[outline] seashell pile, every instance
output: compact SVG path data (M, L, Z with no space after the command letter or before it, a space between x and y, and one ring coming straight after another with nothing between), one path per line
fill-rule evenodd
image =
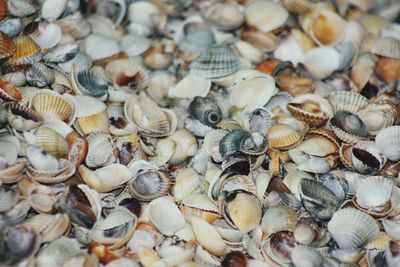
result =
M345 267L400 267L400 0L50 0L0 0L0 266L41 267L195 267Z

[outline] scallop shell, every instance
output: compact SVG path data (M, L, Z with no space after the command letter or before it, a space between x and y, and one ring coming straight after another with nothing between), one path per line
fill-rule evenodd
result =
M330 93L329 97L329 101L335 113L340 110L348 111L354 113L358 111L364 107L369 103L368 99L361 95L357 93L353 92L339 91L334 92Z
M75 124L78 128L83 134L89 134L93 132L109 132L109 122L108 115L105 104L99 100L89 96L73 96L77 104L77 112L76 116L77 118Z
M233 49L228 46L224 45L214 45L201 52L198 57L194 60L190 66L190 73L194 74L207 79L217 79L226 77L233 74L239 70L240 64L239 60L234 53Z
M289 15L285 8L281 6L281 4L270 1L259 0L253 2L246 7L245 15L246 23L251 26L257 27L259 29L264 32L268 32L276 29L284 25Z
M13 39L15 46L15 52L12 56L7 59L7 63L12 64L17 64L32 63L41 57L40 50L40 48L31 38L27 36L22 35L17 37Z
M73 123L76 117L77 109L76 103L72 97L68 97L65 95L61 95L53 91L46 89L42 89L33 95L30 101L29 106L42 116L45 119L58 119L65 122L69 125Z
M378 176L376 177L372 176L367 178L361 183L357 189L356 194L357 202L362 208L376 212L382 212L387 206L391 196L393 187L393 183L390 179ZM373 195L369 194L374 191Z
M277 124L273 126L272 126L268 132L268 137L269 141L268 143L271 148L286 150L292 148L296 146L303 140L304 136L303 136L291 126L284 124Z
M149 213L149 218L152 223L161 233L165 235L170 236L174 235L177 231L185 227L185 220L182 214L177 206L176 206L171 197L167 196L163 196L165 197L160 197L156 199L149 203L148 211Z
M21 90L13 84L4 79L0 79L0 98L7 101L21 101L23 96Z
M67 142L63 136L54 130L50 128L45 127L41 127L36 130L35 134L36 138L36 144L39 148L56 157L60 158L66 155L67 155L68 151L69 151Z
M351 208L346 208L338 211L334 214L328 224L328 230L341 249L349 249L362 247L364 245L377 238L379 231L379 227L376 221L369 215L361 211Z
M201 183L200 176L196 173L194 169L190 168L185 168L179 172L175 179L175 183L171 190L171 194L174 196L174 200L177 201L181 201L186 196L191 194L197 190Z
M268 207L263 216L261 223L261 227L264 234L268 236L274 233L281 231L289 231L293 232L295 230L298 217L295 211L288 207L277 205L279 206Z
M400 126L392 126L387 128L380 131L377 135L375 141L377 145L380 152L390 160L397 162L400 158L400 151L398 142L400 133Z
M378 40L371 52L379 56L382 56L400 60L400 41L397 39L393 37L383 37Z
M368 132L365 125L357 115L347 111L340 111L335 114L335 116L330 120L329 125L339 139L345 142L350 143L357 143L358 141L366 139L368 135Z
M0 50L0 59L4 59L9 57L13 55L16 51L16 46L11 38L6 34L2 32L0 34L0 41L1 45Z

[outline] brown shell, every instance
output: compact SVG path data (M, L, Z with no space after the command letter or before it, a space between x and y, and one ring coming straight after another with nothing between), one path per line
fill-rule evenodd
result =
M267 74L272 75L272 74L277 66L282 62L278 59L270 58L272 59L268 59L256 66L256 70Z
M79 136L79 134L74 131L73 131L67 135L66 140L69 146L68 159L69 160L74 163L75 167L78 168L85 159L88 151L88 143L86 139Z
M39 52L40 52L40 48L30 37L21 35L13 39L16 47L16 50L13 56L9 58L7 62L20 63L29 62L32 56Z
M280 89L289 93L294 97L310 93L314 93L315 89L315 85L311 79L294 76L288 75L280 75L276 77L275 78L276 82L278 86Z
M0 0L0 20L1 20L6 17L8 9L8 5L6 0Z
M0 98L1 98L7 101L18 101L22 100L22 92L13 84L4 79L0 79Z
M386 57L381 57L383 58L380 58L376 66L376 73L380 79L381 78L386 84L392 84L395 80L400 81L400 60L390 58Z
M16 46L11 38L6 34L2 32L0 32L0 59L8 58L9 57L13 55L16 51ZM1 3L0 5L0 17L1 15Z
M269 147L280 150L280 149L284 149L283 150L292 148L299 144L303 139L304 136L303 136L295 130L295 129L288 125L282 124L278 124L272 127L271 127L269 131L268 132L269 143Z
M303 108L303 103L301 104L293 103L289 103L287 106L288 109L294 117L298 118L306 122L312 127L320 127L324 125L325 125L329 118L326 114L321 115L315 114L311 112L305 111ZM314 103L310 101L309 103L304 103L313 105ZM317 106L318 104L319 103L315 103Z
M119 53L105 58L98 59L93 61L93 65L98 66L104 66L113 61L121 59L128 59L128 57L126 53L122 52Z

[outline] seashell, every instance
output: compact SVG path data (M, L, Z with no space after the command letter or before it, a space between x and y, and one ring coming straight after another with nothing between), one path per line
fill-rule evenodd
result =
M21 159L16 161L13 165L7 168L0 170L0 181L5 184L9 184L17 182L23 178L23 173L24 173L27 162L25 159Z
M400 158L400 152L397 144L398 136L400 133L400 127L396 126L391 126L387 128L380 131L377 135L375 139L375 141L380 152L382 154L388 158L390 160L394 161L398 161Z
M327 122L329 118L333 117L333 112L329 102L325 99L316 95L306 94L295 98L287 105L288 109L292 114L294 116L307 122L311 126L316 127L323 126Z
M104 132L93 132L87 136L86 140L88 144L88 148L87 155L85 159L85 164L89 167L98 167L106 165L111 163L115 161L116 159L113 153L114 149L112 145L112 141L111 137L108 133Z
M387 263L389 267L393 267L397 265L399 262L398 253L397 255L398 246L399 248L398 242L392 241L390 241L388 246L386 247L385 254L385 258Z
M261 250L265 259L266 263L277 263L281 265L285 264L289 264L291 261L291 256L292 252L297 245L291 232L279 232L274 234L267 242L262 245Z
M265 106L271 98L276 92L275 82L273 78L270 76L254 70L244 70L236 73L233 84L229 87L230 93L230 104L239 108L243 108L249 105ZM256 99L254 99L254 95L260 96Z
M111 191L115 189L120 187L127 182L132 178L132 174L128 167L124 165L120 164L111 164L109 165L92 171L83 165L78 168L78 170L84 182L97 191L102 193Z
M7 190L7 191L3 188L1 189L0 190L0 197L1 203L0 208L0 212L5 212L9 210L15 205L18 203L19 199L20 196L18 191L14 189Z
M106 69L107 76L111 79L114 85L119 88L129 91L129 92L139 90L145 89L149 84L149 79L148 75L141 66L140 66L133 61L128 59L123 59L117 60L111 62L107 64Z
M243 110L242 114L242 118L244 126L245 129L252 133L258 133L262 135L262 136L266 136L268 132L268 131L272 126L272 115L269 110L264 108L253 106L248 106Z
M282 3L283 6L290 12L292 12L298 14L304 14L309 12L314 8L314 4L312 1L306 0L284 0Z
M106 77L103 71L100 67L93 67L93 68L76 72L74 65L71 71L71 80L72 86L74 90L77 95L87 95L95 97L103 98L107 94L108 86L108 82Z
M373 48L371 52L379 56L389 57L390 58L400 60L400 43L396 38L390 37L384 37L380 39L379 39Z
M150 35L152 29L155 25L154 17L160 16L160 12L157 8L153 3L149 3L138 3L130 4L128 10L128 18L131 23L138 28L137 31L142 31L141 35L146 36Z
M136 56L143 54L144 52L150 48L151 44L151 43L150 39L146 38L146 37L130 33L132 34L123 35L120 42L121 50L126 53L129 57Z
M357 115L348 111L341 111L343 110L336 112L335 116L331 119L329 125L333 131L334 131L338 138L345 142L352 143L356 143L357 141L365 139L369 135L365 125Z
M28 107L18 104L12 104L8 106L7 118L8 122L15 130L20 131L29 131L39 126L43 123L43 119L42 116L32 109Z
M175 183L173 187L172 188L171 193L174 197L175 202L176 201L180 201L197 190L201 183L200 176L196 173L194 169L190 168L185 168L179 172L175 179Z
M181 80L173 87L169 88L168 95L170 97L181 98L185 98L206 97L210 91L211 85L211 81L205 79L197 75L189 74Z
M386 84L391 84L400 78L400 69L399 60L383 57L384 58L380 58L376 66L376 72L377 76L383 80Z
M43 56L42 59L43 61L53 63L64 63L71 60L78 54L79 50L79 46L76 44L63 44L65 45L60 45L54 48Z
M358 57L358 48L356 44L348 42L343 42L335 46L335 49L338 50L341 60L340 58L341 63L339 69L341 70L345 70L353 66Z
M369 103L368 99L361 95L354 92L336 91L338 92L334 92L330 93L329 97L329 101L333 109L334 113L335 113L341 110L350 112L355 113L364 107Z
M363 208L375 212L382 212L387 206L391 196L393 186L393 182L387 178L382 177L378 176L376 177L372 176L367 178L361 183L357 189L356 194L356 200L359 205ZM372 197L370 193L373 190L375 193Z
M296 267L315 267L323 265L324 259L324 257L316 250L315 249L304 246L296 246L292 251L292 260L294 263Z
M197 217L193 217L191 222L192 226L193 232L198 242L208 251L212 254L218 256L224 255L229 251L224 241L214 227L205 221Z
M256 48L257 48L264 52L270 52L274 50L275 50L279 43L277 38L273 33L269 32L264 32L257 29L253 27L248 27L243 30L241 34L242 40L243 40L249 43Z
M358 144L351 148L350 154L351 160L350 158L351 164L350 168L354 168L358 172L362 174L374 174L378 172L384 166L386 162L386 158L382 157L379 153L379 151L375 143L366 141L367 142L359 142ZM348 156L344 154L345 159L344 160L348 163ZM345 153L347 152L343 151Z
M214 33L210 29L196 26L190 27L193 25L197 25L196 23L192 23L188 22L187 24L183 25L182 30L182 38L176 37L178 35L178 31L174 37L174 40L178 40L177 41L178 48L184 52L191 53L199 53L208 47L216 43L215 42Z
M104 219L98 220L91 230L89 235L92 240L99 243L106 245L110 245L110 248L113 249L121 247L127 243L132 236L137 224L137 219L135 215L126 210L114 210Z
M262 214L261 207L258 198L254 195L246 191L241 190L237 190L227 194L227 196L223 197L219 200L219 208L222 215L228 224L232 227L239 230L243 231L248 232L256 228L259 224L261 220Z
M284 150L289 149L296 146L303 140L304 136L303 136L291 126L284 124L276 124L269 129L268 134L268 144L271 148Z
M42 89L33 95L30 101L29 106L39 114L45 119L58 119L65 122L70 126L74 121L76 116L77 108L76 101L75 103L74 99L67 95L61 95L53 91L46 89Z
M190 115L195 119L206 125L211 127L215 127L222 119L222 113L219 107L213 100L209 98L196 96L190 104L188 110Z
M78 131L84 134L89 134L95 132L109 132L109 121L107 112L105 104L99 100L95 98L90 96L77 95L73 97L77 104L77 111L75 125Z
M87 36L83 44L82 51L86 53L90 56L92 60L97 60L106 58L118 54L120 51L119 47L117 43L117 42L112 39L102 35L96 34L92 34L88 36Z
M360 91L363 89L368 82L375 69L378 59L376 56L370 53L364 53L359 56L355 62L352 69L351 70L351 80L353 81Z
M56 2L58 1L50 0L45 0L41 8L42 19L43 18L49 21L54 21L58 19L64 12L67 6L68 2L67 0L64 0L58 3Z
M54 171L59 169L60 168L60 164L57 158L48 154L44 151L36 147L32 146L28 146L26 153L26 156L29 162L32 166L34 168L38 170L45 171Z
M232 3L217 3L204 8L201 12L202 16L204 20L214 26L218 29L223 30L232 30L238 28L244 21L244 16L243 11L240 5Z
M50 128L45 127L41 127L36 130L35 134L36 138L36 146L46 152L56 157L60 158L66 155L67 155L68 151L69 151L67 142L63 136L54 130Z
M133 196L140 200L146 201L150 201L157 198L167 194L172 184L172 179L167 173L163 171L158 169L153 163L148 163L142 160L139 160L132 163L129 167L133 175L133 179L128 183L128 188Z
M188 131L184 129L183 129L175 131L172 135L171 135L167 137L167 139L173 141L176 145L174 153L169 160L168 163L172 165L177 165L183 162L189 157L194 156L198 149L198 146L197 141L193 135Z
M39 63L34 63L33 65L28 68L25 72L26 80L29 85L37 87L44 87L53 84L55 80L54 71L46 66L46 65Z
M390 219L382 219L381 221L385 231L389 237L396 241L399 240L400 236L399 235L399 225L397 221L398 220Z
M346 27L346 21L344 20L338 15L334 12L327 10L323 10L319 12L319 14L310 22L309 29L307 28L304 30L309 33L311 38L319 45L324 46L333 46L341 42L344 38L344 31Z
M285 75L279 75L275 77L278 87L285 92L279 92L275 95L281 96L281 98L285 98L286 102L292 101L293 97L291 96L298 97L304 94L310 94L314 92L315 90L315 85L311 79L301 77ZM285 97L284 95L280 95L284 93L287 92L286 94L291 95L287 97Z
M332 191L331 191L325 186L319 182L314 180L308 179L302 179L300 182L299 192L301 201L303 205L306 209L312 216L321 220L326 220L330 219L341 203Z
M222 266L227 267L231 267L236 266L240 267L249 266L247 257L242 252L238 251L231 251L225 256L222 262Z
M62 33L61 28L57 24L49 22L44 19L39 19L41 20L32 22L25 27L24 32L26 34L42 49L48 49L56 46L60 42Z
M316 234L314 230L310 225L301 223L297 225L293 233L294 236L296 241L297 242L304 245L308 245L312 243L314 241Z
M251 26L253 26L264 32L268 32L276 29L284 25L289 15L285 8L279 4L271 1L258 0L250 4L246 7L245 16L246 23Z
M61 237L49 243L49 245L45 247L40 250L37 256L36 261L37 266L42 267L50 265L54 266L58 266L62 265L70 259L80 253L80 249L78 241L71 238Z
M341 249L349 249L362 247L364 245L377 238L379 231L379 227L376 221L369 215L361 211L354 209L350 208L346 208L338 211L334 214L328 224L328 230Z
M69 215L71 221L79 225L91 228L96 222L100 218L101 214L102 207L100 201L100 197L97 191L91 189L86 185L80 184L78 185L70 185L63 195L60 200L59 205L62 211Z
M2 32L0 32L0 36L1 44L2 44L0 48L0 58L3 59L7 58L13 55L16 51L16 46L11 38L6 34Z
M303 63L308 72L316 79L323 79L328 77L334 72L340 68L340 56L337 50L333 48L327 47L320 47L312 49L305 54Z
M69 179L75 172L75 166L69 161L64 159L60 159L59 162L59 166L57 169L49 170L38 169L33 166L29 165L28 164L27 172L27 176L38 182L47 184L51 184L60 183L65 181Z
M159 108L155 102L150 98L143 94L139 96L129 99L124 105L124 113L126 118L132 123L140 129L144 133L156 137L167 136L173 133L176 129L177 119L175 113L171 111Z
M149 218L152 223L161 233L165 235L170 236L174 235L177 231L185 227L185 220L182 214L177 206L176 206L171 197L167 196L163 196L165 197L160 197L156 199L149 203Z
M35 254L39 249L40 243L40 239L36 231L32 228L27 226L20 225L18 226L9 227L4 229L4 233L2 233L2 244L4 247L3 253L5 253L3 260L5 262L16 262L19 260L27 258L30 256Z
M195 60L191 63L190 68L190 74L194 74L207 79L217 79L224 78L233 74L239 70L240 64L239 60L234 53L233 49L228 46L224 45L213 45L206 49L201 52Z
M262 218L261 225L262 230L265 235L269 236L277 232L284 231L289 231L293 232L296 228L297 216L296 212L289 207L283 206L277 205L279 206L268 207L264 214Z
M11 83L6 80L0 79L0 98L6 101L20 101L22 98L22 93L15 85Z
M26 220L23 224L24 225L34 228L40 236L42 242L50 242L62 236L67 230L69 226L70 221L68 215L64 214L57 214L53 215L43 214L38 214Z
M6 1L4 0L2 0L0 4L0 20L2 20L6 17L7 13L8 6Z
M223 159L224 158L237 152L242 152L246 154L255 155L263 154L267 147L266 142L266 138L260 146L258 146L250 133L243 130L235 130L228 133L220 140L219 145L219 151Z

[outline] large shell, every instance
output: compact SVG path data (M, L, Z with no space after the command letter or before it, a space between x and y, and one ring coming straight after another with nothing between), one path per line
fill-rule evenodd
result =
M108 115L105 104L99 100L93 97L89 96L78 95L73 97L77 104L77 110L75 126L77 126L79 131L85 134L89 134L93 132L109 132L109 122Z
M190 73L197 75L204 78L211 79L215 79L224 78L233 74L239 70L240 64L239 60L234 53L233 49L228 46L224 45L214 45L201 52L198 57L194 60L190 66Z
M261 226L263 233L268 236L274 233L281 231L289 231L293 232L295 230L298 217L295 211L288 207L279 205L272 207L268 207L264 214L262 219Z
M335 213L331 219L328 224L328 230L331 234L333 238L338 244L341 249L352 249L361 247L369 242L373 240L378 236L379 230L379 226L375 220L369 215L361 211L351 208L347 208L339 210Z
M148 86L149 82L149 78L147 74L142 67L133 61L128 59L123 59L119 60L115 60L107 64L106 68L106 72L108 76L112 81L117 88L121 88L130 91L136 91L144 89Z
M73 98L69 96L65 95L61 95L53 91L45 89L38 91L30 100L29 106L42 116L45 119L57 119L61 120L65 122L69 125L72 125L76 117L77 109L77 105Z

